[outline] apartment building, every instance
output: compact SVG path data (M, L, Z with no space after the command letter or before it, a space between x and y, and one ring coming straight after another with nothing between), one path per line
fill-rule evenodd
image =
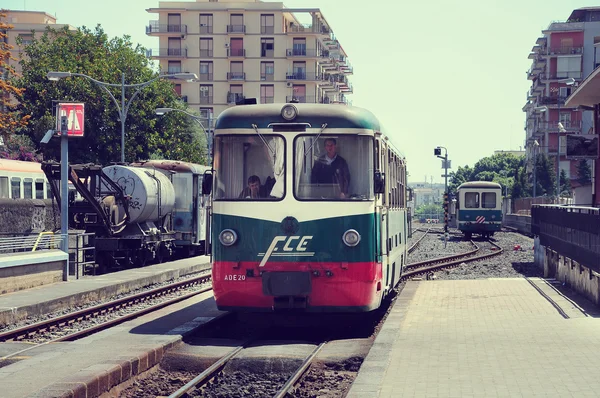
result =
M11 53L16 60L9 60L9 66L13 67L17 73L21 73L21 68L19 62L23 53L23 47L31 41L35 35L42 34L48 25L56 29L60 29L67 25L70 29L75 30L76 28L67 24L56 24L57 18L45 12L38 11L5 10L6 17L1 18L1 20L13 26L12 29L8 29L6 32L8 36L5 40L12 48ZM17 37L23 41L21 45L17 44Z
M565 100L584 78L588 76L600 63L600 7L585 7L574 10L566 21L553 21L537 40L528 57L533 62L526 76L531 82L531 87L527 94L527 102L523 108L526 113L525 129L526 133L526 156L528 173L532 173L534 154L546 153L552 160L558 174L562 169L571 180L572 185L576 186L578 160L566 158L566 136L570 134L590 134L593 130L593 112L580 108L565 107Z
M210 114L215 117L230 106L243 102L248 98L255 98L257 103L289 102L346 104L353 89L348 77L354 72L346 54L320 10L311 8L297 9L286 8L282 2L263 2L256 0L198 0L194 2L159 2L159 7L147 9L149 13L158 14L158 20L152 20L146 28L146 34L158 38L158 48L149 50L148 56L159 62L162 70L169 73L189 72L198 74L198 82L176 82L175 90L189 106L199 110L205 117Z

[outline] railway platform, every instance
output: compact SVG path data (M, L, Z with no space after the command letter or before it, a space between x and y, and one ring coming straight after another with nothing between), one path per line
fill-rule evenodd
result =
M348 394L347 398L402 397L571 397L597 396L600 386L596 370L600 365L600 320L597 312L566 297L554 286L553 281L539 278L512 278L506 279L428 281L409 281L401 292L362 366Z
M125 270L104 275L87 277L46 285L11 293L0 295L0 327L34 316L44 315L54 311L75 307L120 294L125 294L145 286L163 282L177 277L210 269L209 256L199 256L138 268Z

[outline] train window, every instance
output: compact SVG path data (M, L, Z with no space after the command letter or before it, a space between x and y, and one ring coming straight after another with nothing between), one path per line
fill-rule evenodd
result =
M0 198L10 198L9 191L8 177L0 177Z
M219 136L215 137L215 146L214 161L215 165L214 184L214 200L279 200L285 196L285 141L283 137L277 135L253 134L251 135Z
M301 135L295 138L294 145L294 195L301 200L370 200L374 199L373 158L373 137L352 135L330 136Z
M21 179L17 177L12 177L11 180L11 197L14 199L21 198Z
M482 207L485 208L495 208L496 206L496 193L494 192L486 192L482 193Z
M36 179L35 184L35 198L38 199L44 199L44 181L40 179Z
M465 195L465 208L479 208L479 193L477 192L466 192Z
M28 199L32 199L33 197L33 179L29 178L24 178L23 183L23 198Z

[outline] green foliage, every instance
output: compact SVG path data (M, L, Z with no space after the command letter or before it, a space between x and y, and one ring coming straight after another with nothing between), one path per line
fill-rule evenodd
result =
M578 162L577 169L578 178L577 176L577 182L582 185L587 185L591 183L591 169L587 160L583 159L582 159Z
M415 216L419 218L433 218L439 215L443 218L443 208L441 204L425 204L418 207L415 211Z
M74 138L69 141L70 162L75 163L90 162L104 164L120 161L121 145L121 125L116 105L103 87L83 77L64 78L57 82L49 81L46 76L49 71L66 71L87 75L99 81L119 85L108 88L120 106L122 73L125 75L125 84L140 84L156 78L158 74L151 69L143 47L138 45L134 47L128 36L109 39L99 25L93 31L84 27L76 31L48 27L43 35L34 38L31 44L25 46L26 59L22 61L23 77L14 81L25 90L21 105L21 110L33 117L26 131L36 145L47 130L54 128L54 116L53 101L76 101L85 103L85 138ZM125 127L125 160L130 161L148 159L152 156L203 163L206 150L194 120L179 112L172 112L166 116L156 116L154 110L159 107L186 109L174 91L172 82L165 79L158 79L140 90L128 109ZM46 159L59 157L59 140L53 140L43 150ZM125 95L127 101L135 94L136 88L127 88Z
M556 194L556 171L553 162L551 162L547 155L542 153L542 154L537 155L535 171L536 169L536 195L539 196L545 196L543 195L552 196Z
M560 174L560 196L564 196L568 197L571 196L572 191L571 186L571 182L569 178L568 178L564 169L561 169Z
M481 159L471 168L467 165L463 167L459 166L456 172L450 172L451 180L449 184L449 188L451 192L455 192L459 185L465 182L472 181L490 181L498 183L505 187L510 187L514 186L515 176L523 160L523 156L518 157L509 153L501 153Z
M522 158L518 166L514 171L513 177L513 181L511 191L511 198L516 199L518 198L529 197L531 196L531 188L528 182L528 178L525 166L525 160L526 159Z

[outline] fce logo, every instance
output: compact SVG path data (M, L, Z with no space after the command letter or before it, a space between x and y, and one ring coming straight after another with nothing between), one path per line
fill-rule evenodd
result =
M271 256L286 257L305 256L309 257L314 256L315 252L306 252L308 243L314 236L275 236L270 245L266 253L258 253L258 257L264 257L258 267L263 267ZM282 248L282 252L278 252L281 246L283 246ZM280 242L285 242L285 244L281 245Z

